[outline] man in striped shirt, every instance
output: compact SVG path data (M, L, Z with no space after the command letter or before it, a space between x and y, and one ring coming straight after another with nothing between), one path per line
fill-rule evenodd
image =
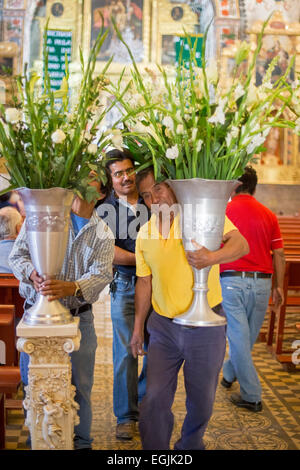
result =
M97 342L93 321L92 304L97 301L100 293L106 285L112 281L112 264L114 253L114 239L110 229L101 219L94 208L95 202L89 203L76 196L72 205L71 220L69 231L69 238L62 270L57 279L44 281L35 270L30 255L27 240L25 223L23 225L9 258L9 262L14 274L20 281L20 293L26 300L24 308L27 309L36 302L37 291L46 296L50 300L59 299L71 312L75 316L81 317L79 327L81 334L80 349L71 353L72 371L72 380L77 389L75 399L80 407L78 411L80 422L75 428L74 449L91 449L92 443L90 432L92 419L91 398L91 392L93 384L95 357ZM24 386L28 385L28 373L29 355L21 353L20 361L21 375Z

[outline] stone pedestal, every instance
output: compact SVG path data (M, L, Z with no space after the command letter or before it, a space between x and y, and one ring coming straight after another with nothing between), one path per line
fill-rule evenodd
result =
M69 354L79 349L80 343L79 318L75 317L73 322L65 325L37 326L28 326L21 321L17 328L17 349L30 355L28 384L25 388L26 395L23 404L27 411L26 424L30 429L32 450L69 450L73 449L74 426L80 422L77 414L78 406L74 399L75 393L75 388L71 383L71 363Z

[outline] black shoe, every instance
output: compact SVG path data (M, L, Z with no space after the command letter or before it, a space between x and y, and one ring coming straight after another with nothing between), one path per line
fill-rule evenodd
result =
M245 408L249 410L254 412L258 412L262 411L262 405L261 401L257 402L249 402L245 400L243 400L241 396L238 394L232 394L230 398L231 402L235 405L239 407Z
M135 421L127 421L129 422L121 423L117 424L116 431L116 438L122 440L132 440L134 436L135 431L136 423Z
M235 383L236 379L236 378L231 382L228 381L223 377L220 383L221 383L222 386L227 389L231 388L231 387L234 381Z

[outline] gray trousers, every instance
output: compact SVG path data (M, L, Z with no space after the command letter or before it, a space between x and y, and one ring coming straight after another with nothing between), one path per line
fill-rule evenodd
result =
M226 337L225 326L192 328L176 324L169 319L153 312L148 320L147 328L150 335L148 354L147 381L146 394L141 404L139 425L142 444L144 450L165 450L169 449L174 422L174 417L171 410L177 386L178 374L182 364L186 394L186 416L182 427L181 436L174 446L176 450L204 449L203 436L212 413L218 379L225 355Z

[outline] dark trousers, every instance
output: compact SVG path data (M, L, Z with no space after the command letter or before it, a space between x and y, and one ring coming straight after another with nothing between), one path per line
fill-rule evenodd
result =
M191 328L176 324L170 320L153 312L149 318L147 327L150 335L148 354L147 381L146 394L141 404L139 425L143 448L144 450L165 450L169 448L174 422L174 417L171 410L177 386L178 373L183 364L183 369L186 394L186 416L182 428L181 437L176 443L174 448L179 450L204 449L203 436L212 413L218 378L224 360L226 341L225 326Z

